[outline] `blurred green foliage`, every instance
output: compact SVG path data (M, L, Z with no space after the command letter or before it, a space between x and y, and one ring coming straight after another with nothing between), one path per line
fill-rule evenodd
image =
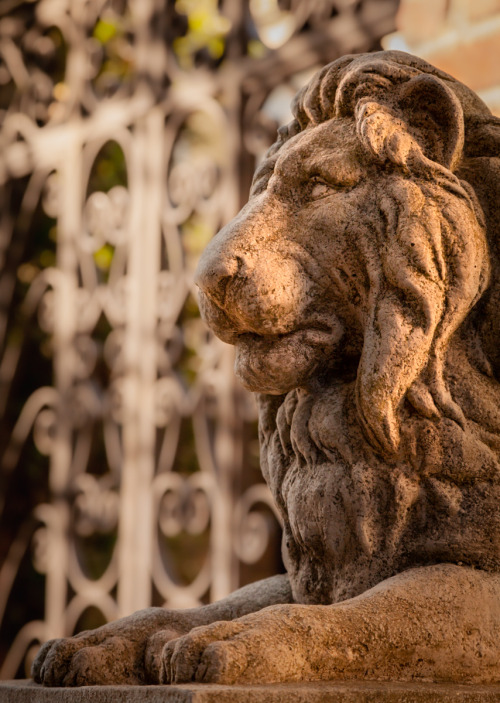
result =
M128 179L125 158L122 149L116 141L110 140L101 148L93 164L88 183L87 190L87 196L91 193L98 191L108 192L113 187L117 185L122 185L126 187L128 183Z
M224 53L225 45L225 38L231 28L231 22L219 12L217 0L176 0L175 7L176 11L187 16L187 31L185 35L177 38L173 41L173 47L182 68L189 69L194 65L196 53L205 48L212 59L220 59Z
M93 32L93 36L102 44L106 44L117 35L118 29L117 23L114 17L113 20L109 19L100 19L97 23L95 27Z

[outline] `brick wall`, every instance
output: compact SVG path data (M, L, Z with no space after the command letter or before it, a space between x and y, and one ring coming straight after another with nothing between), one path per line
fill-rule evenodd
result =
M401 0L396 23L399 31L386 37L383 42L385 49L400 49L420 56L463 82L475 90L494 113L500 116L500 0Z

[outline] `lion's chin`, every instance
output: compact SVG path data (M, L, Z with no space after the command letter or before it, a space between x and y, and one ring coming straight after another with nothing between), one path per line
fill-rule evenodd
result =
M260 336L252 334L243 334L239 336L236 345L235 371L245 387L251 391L275 395L284 394L295 388L307 385L318 369L326 366L332 351L332 341L331 334L318 330L311 329L297 331L286 335L276 336Z

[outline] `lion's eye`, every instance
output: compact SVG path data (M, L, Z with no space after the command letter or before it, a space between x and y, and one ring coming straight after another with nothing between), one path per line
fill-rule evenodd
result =
M323 197L333 193L335 189L330 186L324 182L320 181L315 181L310 192L311 198L315 199Z
M321 177L316 177L312 179L309 194L310 199L313 200L319 199L335 193L349 192L358 182L333 183L324 181Z

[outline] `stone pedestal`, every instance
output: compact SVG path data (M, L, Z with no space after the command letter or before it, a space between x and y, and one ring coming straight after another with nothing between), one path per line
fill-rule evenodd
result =
M227 686L195 684L167 686L96 686L76 688L46 688L29 681L0 682L0 703L293 703L500 703L500 686L466 686L439 684L357 682L331 683L307 683L267 685Z

